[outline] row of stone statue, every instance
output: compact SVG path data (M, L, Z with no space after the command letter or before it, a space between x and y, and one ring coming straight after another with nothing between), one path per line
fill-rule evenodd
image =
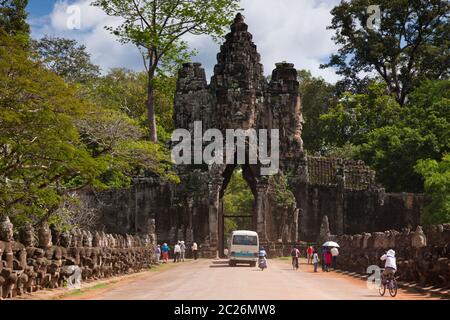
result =
M337 261L337 266L339 269L366 274L368 266L375 265L384 266L380 258L388 249L392 249L396 252L398 275L402 281L415 282L423 286L428 285L436 286L442 288L450 288L450 224L440 224L426 227L424 231L419 225L416 230L412 231L408 228L404 228L401 232L393 230L382 232L365 233L354 235L330 236L329 239L337 242L340 246L340 254Z
M83 280L103 278L136 272L150 267L154 260L154 254L156 241L154 233L139 235L115 235L76 229L69 232L59 232L44 222L39 225L37 233L31 224L26 224L18 231L20 241L15 241L13 225L7 216L1 216L0 221L0 299L13 297L45 288L55 288L63 286L66 281L74 272L72 266L78 266L81 271Z

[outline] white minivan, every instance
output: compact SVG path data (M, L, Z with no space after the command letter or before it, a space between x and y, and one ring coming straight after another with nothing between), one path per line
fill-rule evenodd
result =
M258 260L259 244L259 240L258 235L255 231L239 230L232 232L229 242L229 265L234 266L238 263L248 263L252 267L256 266Z

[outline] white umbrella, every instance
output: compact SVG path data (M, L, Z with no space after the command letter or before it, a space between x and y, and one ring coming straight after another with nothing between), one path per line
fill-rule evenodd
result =
M337 247L339 248L340 247L336 242L330 241L325 242L322 246L325 247Z

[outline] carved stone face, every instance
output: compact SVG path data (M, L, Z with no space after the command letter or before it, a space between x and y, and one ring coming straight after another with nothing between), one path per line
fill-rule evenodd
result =
M93 238L92 243L93 247L99 247L103 246L101 244L101 238L99 233L97 232L95 232Z
M72 235L68 232L64 232L60 234L60 237L59 242L62 247L68 248L70 246L72 238Z
M52 236L51 231L47 223L45 221L41 226L38 232L39 246L39 247L43 248L47 248L51 246L52 246Z
M89 231L85 231L84 233L83 231L83 240L82 242L83 246L88 247L92 247L92 235Z
M21 229L19 234L20 236L20 242L27 247L34 247L36 244L36 238L35 231L31 223L26 223Z
M156 224L155 219L149 219L147 223L147 232L150 234L155 233L156 229Z
M4 217L0 218L0 241L2 241L9 242L14 240L13 237L13 226L11 222L10 221L8 216L2 216Z
M81 236L78 230L77 229L73 229L71 232L72 239L71 240L71 246L73 247L77 247L81 246Z

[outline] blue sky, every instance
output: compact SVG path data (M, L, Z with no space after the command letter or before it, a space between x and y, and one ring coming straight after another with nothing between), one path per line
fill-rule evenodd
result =
M282 61L293 62L298 69L308 69L316 76L321 76L331 82L335 82L338 78L332 69L320 69L319 65L327 60L330 55L337 50L332 40L332 31L325 29L331 22L330 11L340 0L241 0L249 30L253 35L264 66L265 74L270 74L276 63ZM92 0L28 0L29 21L34 39L47 35L63 37L74 39L85 45L92 58L93 62L99 65L104 72L116 67L123 67L135 70L143 70L142 60L136 48L131 45L122 46L104 27L108 25L121 23L118 19L109 17L99 9L89 5ZM192 59L203 64L209 78L216 62L216 54L219 49L219 45L213 42L209 36L188 36L185 40L198 51L198 55ZM67 29L67 21L69 17L67 10L69 5L76 5L80 12L81 29L71 30Z
M54 4L57 0L29 0L29 3L27 8L30 16L33 17L37 17L51 13L53 9Z

